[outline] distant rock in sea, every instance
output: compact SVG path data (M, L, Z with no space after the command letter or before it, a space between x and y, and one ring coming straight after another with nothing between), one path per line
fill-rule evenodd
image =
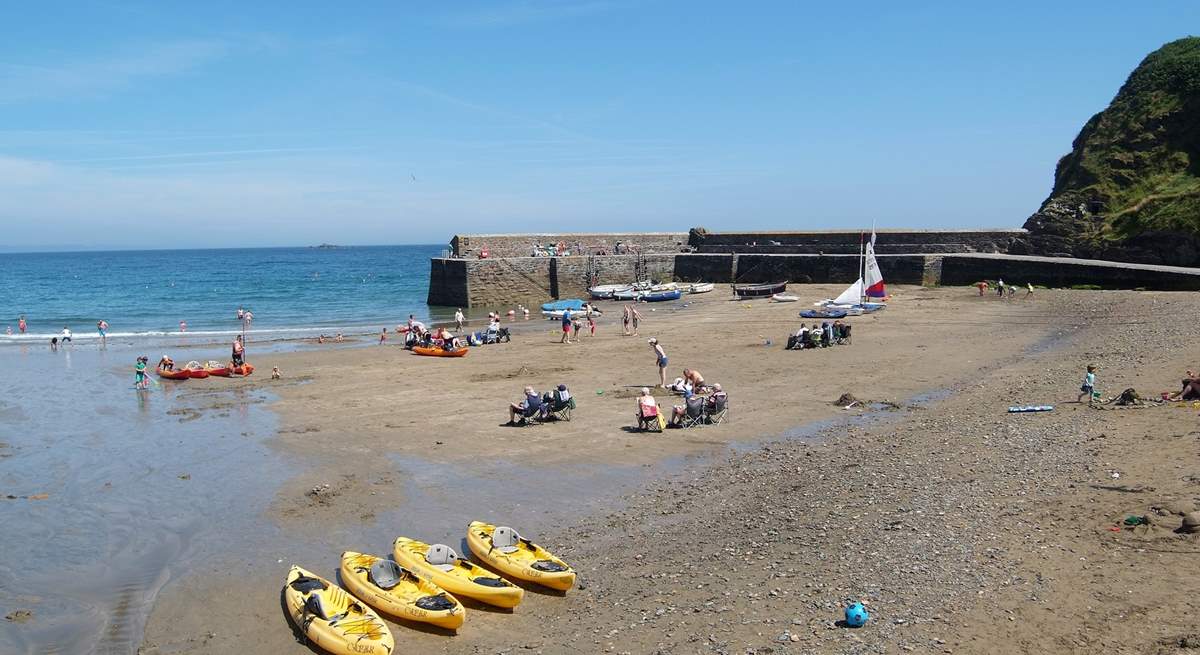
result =
M1200 37L1190 37L1168 43L1146 57L1131 74L1108 107L1088 120L1074 141L1072 151L1058 162L1052 193L1024 225L1030 233L1029 239L1010 250L1016 254L1031 253L1189 266L1200 265Z

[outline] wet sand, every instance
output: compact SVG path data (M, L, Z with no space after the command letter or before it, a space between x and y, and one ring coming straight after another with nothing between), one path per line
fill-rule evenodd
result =
M343 548L385 554L397 533L459 545L465 523L476 518L506 522L573 561L585 586L562 597L533 591L512 615L476 607L455 638L395 625L397 644L432 652L599 652L808 652L1092 652L1145 652L1187 633L1186 617L1195 615L1195 536L1173 534L1168 512L1153 529L1108 531L1116 517L1198 500L1196 411L1167 406L1105 411L1072 405L1085 363L1100 362L1102 389L1135 386L1145 395L1172 388L1197 353L1191 320L1200 304L1191 294L1042 291L1030 301L977 298L972 290L900 288L888 311L852 319L855 345L803 352L781 350L801 304L739 303L711 294L682 309L644 306L639 338L620 336L619 307L607 306L596 337L560 346L555 322L529 321L508 344L477 348L461 361L416 357L395 346L321 349L273 356L259 370L280 366L285 379L253 381L277 394L280 430L269 446L292 470L260 519L275 535L267 549L218 562L166 585L148 624L142 653L304 652L279 607L279 585L291 562L331 576ZM648 336L658 336L671 359L671 378L688 365L730 392L731 414L726 425L657 434L630 433L636 388L656 382ZM573 421L526 428L504 427L507 406L527 383L540 390L567 383L580 401ZM876 619L856 632L833 627L842 602L866 599ZM830 403L843 393L896 403L895 410L843 410ZM1008 404L1058 404L1053 414L1008 415ZM797 286L802 297L824 297L840 289ZM795 430L823 420L826 431Z

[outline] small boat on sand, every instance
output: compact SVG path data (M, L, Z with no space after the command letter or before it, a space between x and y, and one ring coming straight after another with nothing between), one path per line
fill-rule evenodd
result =
M739 298L748 298L767 297L784 292L786 289L786 282L778 283L750 284L733 285L734 294Z
M771 299L775 302L795 302L799 301L799 297L792 294L776 293L771 296Z
M813 309L803 310L799 312L799 316L803 318L816 319L838 319L845 318L848 314L845 310L825 308L827 309Z
M686 289L687 292L693 294L713 292L714 287L714 283L695 283Z
M597 285L588 289L590 296L595 299L612 299L615 293L628 291L632 289L631 285L625 284L609 284L607 285Z
M439 347L431 347L417 346L412 349L415 355L438 357L464 357L468 352L468 348L461 348L449 350Z
M640 296L639 300L646 302L659 302L677 300L681 298L681 292L677 289L675 290L645 293Z

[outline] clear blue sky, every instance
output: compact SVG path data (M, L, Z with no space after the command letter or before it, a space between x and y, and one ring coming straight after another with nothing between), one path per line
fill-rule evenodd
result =
M4 9L5 36L0 42L0 249L112 248L445 242L453 232L571 230L776 228L931 227L1019 226L1050 191L1053 166L1087 118L1104 107L1142 56L1200 23L1200 2L714 2L591 0L418 3L126 2L89 3L12 3Z

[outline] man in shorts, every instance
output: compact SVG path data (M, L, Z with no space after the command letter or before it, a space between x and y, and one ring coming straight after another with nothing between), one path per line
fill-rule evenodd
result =
M570 339L572 327L572 319L570 309L564 309L561 320L562 336L559 343L571 343Z
M101 320L97 324L97 328L99 336L101 339L102 345L106 345L106 334L108 327L107 321Z

